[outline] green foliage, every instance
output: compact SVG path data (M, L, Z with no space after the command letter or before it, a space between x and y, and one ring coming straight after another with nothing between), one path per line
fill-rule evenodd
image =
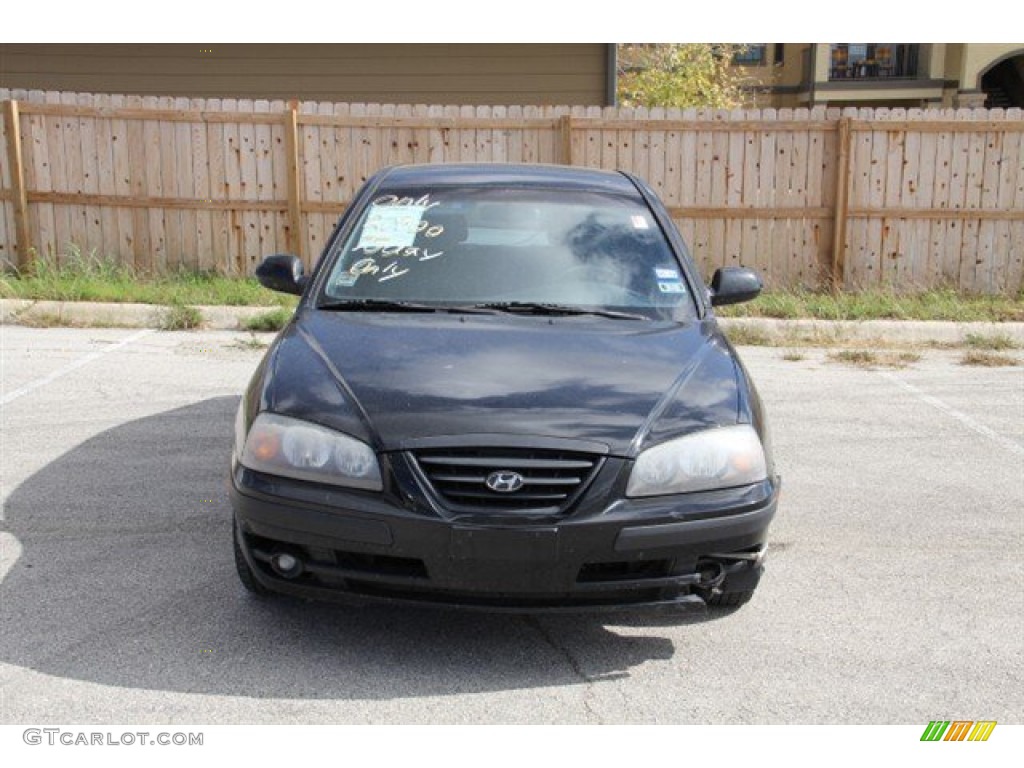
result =
M73 244L68 247L60 260L36 259L30 271L0 276L0 298L20 298L36 300L113 302L131 302L162 305L178 304L189 305L278 306L295 307L296 297L270 291L262 287L255 279L232 277L210 272L184 270L161 276L145 276L109 257L98 257L95 250L86 253Z
M160 330L188 330L198 328L202 323L203 319L201 311L195 307L181 304L174 304L165 309L160 320Z
M861 320L884 319L952 321L961 322L984 321L994 322L1024 321L1024 297L966 295L950 289L942 289L914 294L900 294L894 291L876 289L857 292L813 292L800 290L766 292L752 302L715 309L718 315L728 317L768 317L784 319L809 318L828 320Z
M244 320L241 324L244 329L254 332L273 332L280 331L288 322L291 318L293 313L290 309L283 308L279 308L271 311L261 313Z
M743 51L744 46L731 44L689 43L671 43L667 44L621 44L618 49L618 99L621 106L733 108L739 107L747 100L743 86L756 83L741 69L732 65L734 55Z

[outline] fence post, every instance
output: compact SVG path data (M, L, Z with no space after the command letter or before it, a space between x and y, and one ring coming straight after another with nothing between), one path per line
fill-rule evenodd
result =
M558 127L559 133L559 162L565 165L573 165L572 148L572 135L573 127L571 115L562 115L559 119Z
M845 276L845 246L848 211L851 141L851 117L840 117L838 125L838 159L836 175L836 186L831 269L830 279L833 290L839 290L844 286Z
M12 99L4 102L4 110L5 130L7 138L7 154L11 177L15 218L16 256L15 266L22 270L30 265L32 249L29 238L28 203L25 183L18 103Z
M288 192L288 245L289 251L305 262L305 239L302 232L301 224L300 173L301 169L297 114L298 108L298 100L289 100L288 111L285 116Z

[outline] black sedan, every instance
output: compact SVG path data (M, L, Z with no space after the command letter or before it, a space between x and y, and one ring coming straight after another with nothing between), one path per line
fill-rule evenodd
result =
M527 612L651 608L684 609L743 604L750 598L762 574L767 532L780 491L760 400L747 372L715 322L712 306L754 298L762 286L757 274L741 268L720 269L705 288L676 228L656 196L641 180L627 174L552 166L441 165L386 168L367 182L341 220L310 276L294 256L270 256L256 272L263 285L303 296L293 318L268 350L238 408L230 480L237 573L250 592L355 601L376 600Z

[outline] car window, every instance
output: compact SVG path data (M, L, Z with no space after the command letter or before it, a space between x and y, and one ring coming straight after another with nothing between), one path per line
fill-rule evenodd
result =
M337 241L329 258L330 270L323 294L331 300L362 299L402 300L443 305L506 302L548 303L569 306L628 310L659 318L688 319L696 314L687 279L653 216L643 201L612 194L570 190L525 188L441 187L434 189L381 190L362 212L346 241Z

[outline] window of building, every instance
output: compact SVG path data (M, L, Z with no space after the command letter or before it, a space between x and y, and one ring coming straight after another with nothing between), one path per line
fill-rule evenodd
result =
M757 66L762 65L766 62L767 54L767 44L745 44L744 50L734 54L733 63L742 66Z
M919 53L917 44L832 44L829 80L860 79L909 78L917 76Z

